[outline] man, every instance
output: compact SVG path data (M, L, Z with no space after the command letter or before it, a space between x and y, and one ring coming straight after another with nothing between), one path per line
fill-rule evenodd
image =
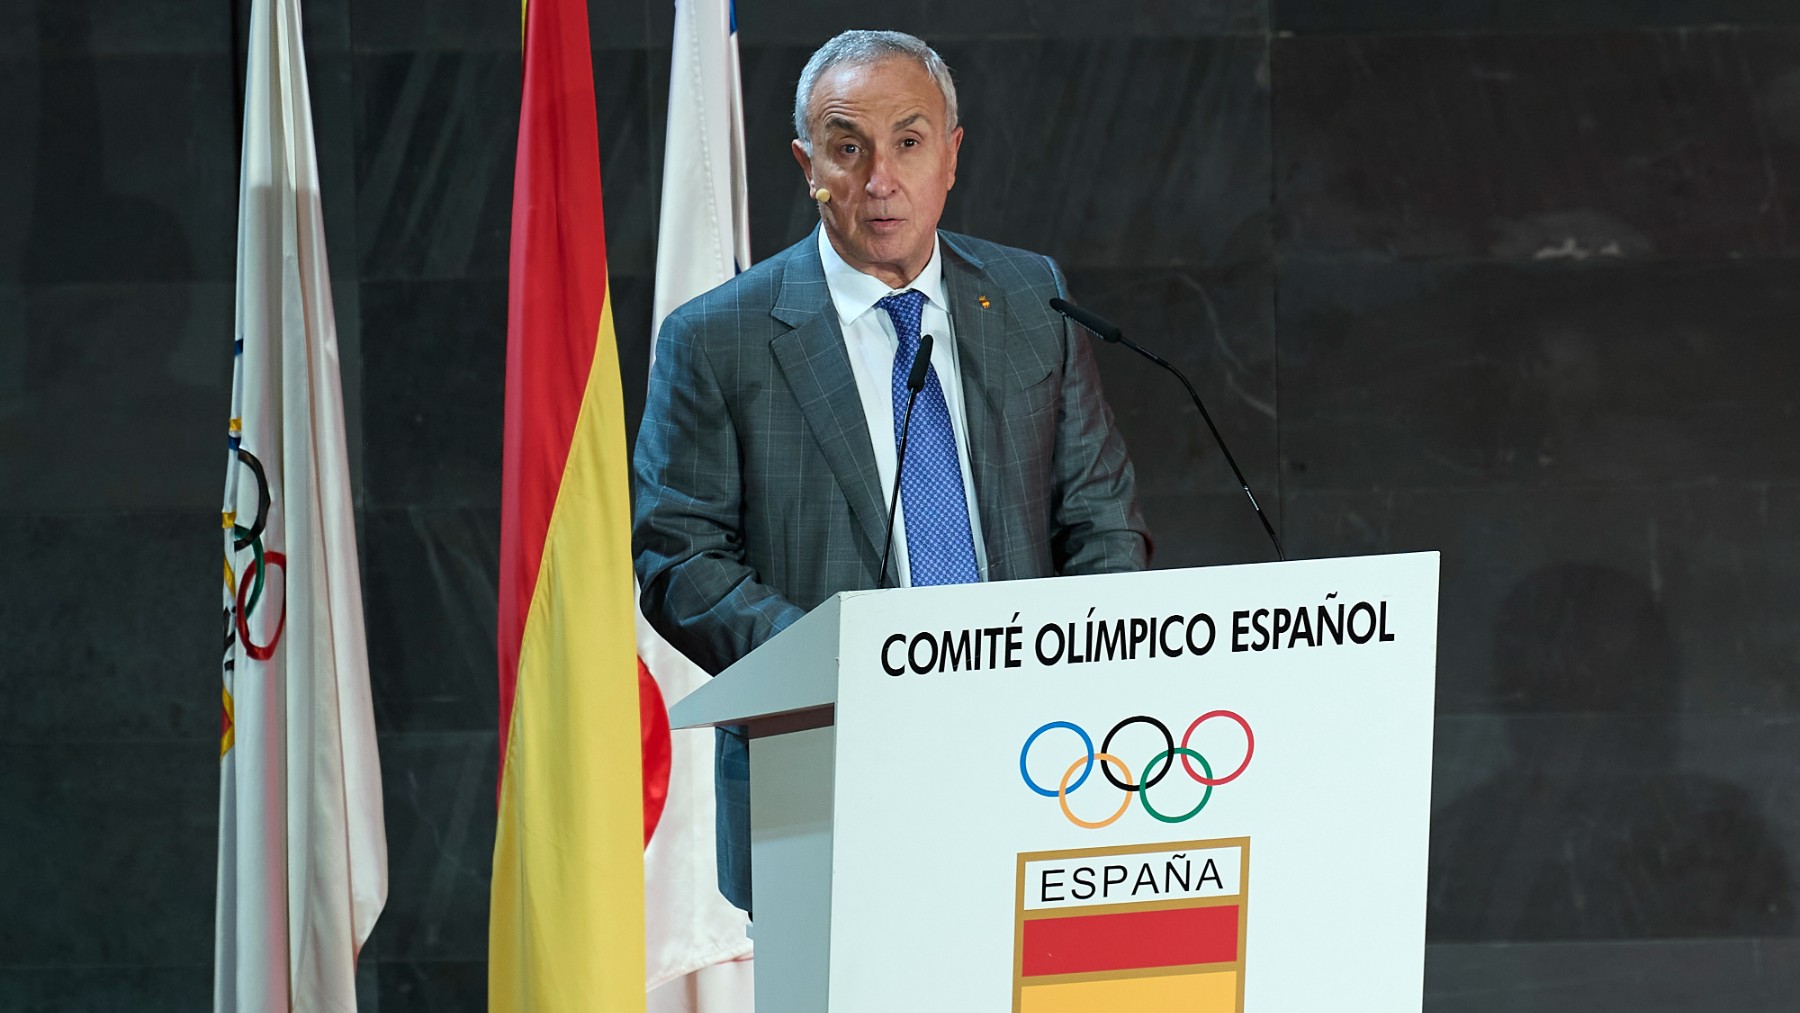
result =
M661 329L649 400L636 446L634 551L645 616L672 644L715 675L838 591L879 586L908 376L924 335L935 338L927 380L914 408L887 582L916 585L1134 570L1146 565L1149 541L1136 505L1132 467L1101 392L1087 341L1045 305L1066 291L1061 274L1048 258L937 230L963 138L950 73L933 49L907 34L846 31L820 48L803 71L796 94L794 154L820 213L821 227L800 243L673 312ZM735 905L750 909L747 748L742 735L721 732L717 762L720 888Z

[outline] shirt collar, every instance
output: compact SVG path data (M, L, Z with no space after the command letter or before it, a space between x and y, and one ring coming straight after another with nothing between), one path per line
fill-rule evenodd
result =
M932 255L918 276L899 289L890 289L884 282L849 265L833 247L822 226L816 230L821 260L829 292L842 324L848 325L872 309L881 299L910 288L924 295L928 303L947 313L948 309L944 288L940 240L934 235Z

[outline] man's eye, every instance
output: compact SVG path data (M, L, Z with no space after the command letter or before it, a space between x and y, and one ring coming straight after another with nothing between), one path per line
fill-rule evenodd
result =
M853 143L846 143L840 146L841 152L848 155L853 155L859 153L859 146Z
M902 141L903 146L910 147L914 147L918 146L919 142L917 138L907 138Z

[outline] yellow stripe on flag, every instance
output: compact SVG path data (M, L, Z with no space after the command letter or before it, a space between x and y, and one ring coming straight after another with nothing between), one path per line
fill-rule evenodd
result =
M490 1010L501 1011L624 1011L644 1009L643 832L639 714L622 399L609 292L591 369L545 541L536 587L525 620L501 792L490 922Z

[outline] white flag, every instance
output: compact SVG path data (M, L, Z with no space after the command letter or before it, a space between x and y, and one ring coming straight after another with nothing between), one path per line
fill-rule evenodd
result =
M674 308L730 279L750 263L741 93L734 11L730 0L677 0L653 318L656 327ZM673 731L671 773L665 810L646 850L647 978L653 1013L717 1013L752 1009L745 916L725 900L717 888L712 777L714 750L712 730ZM654 633L640 615L638 625L639 654L671 704L706 681L707 676Z
M298 0L252 0L239 209L236 324L229 467L224 498L224 686L214 1008L222 1013L355 1010L355 961L386 900L386 850L336 344Z

